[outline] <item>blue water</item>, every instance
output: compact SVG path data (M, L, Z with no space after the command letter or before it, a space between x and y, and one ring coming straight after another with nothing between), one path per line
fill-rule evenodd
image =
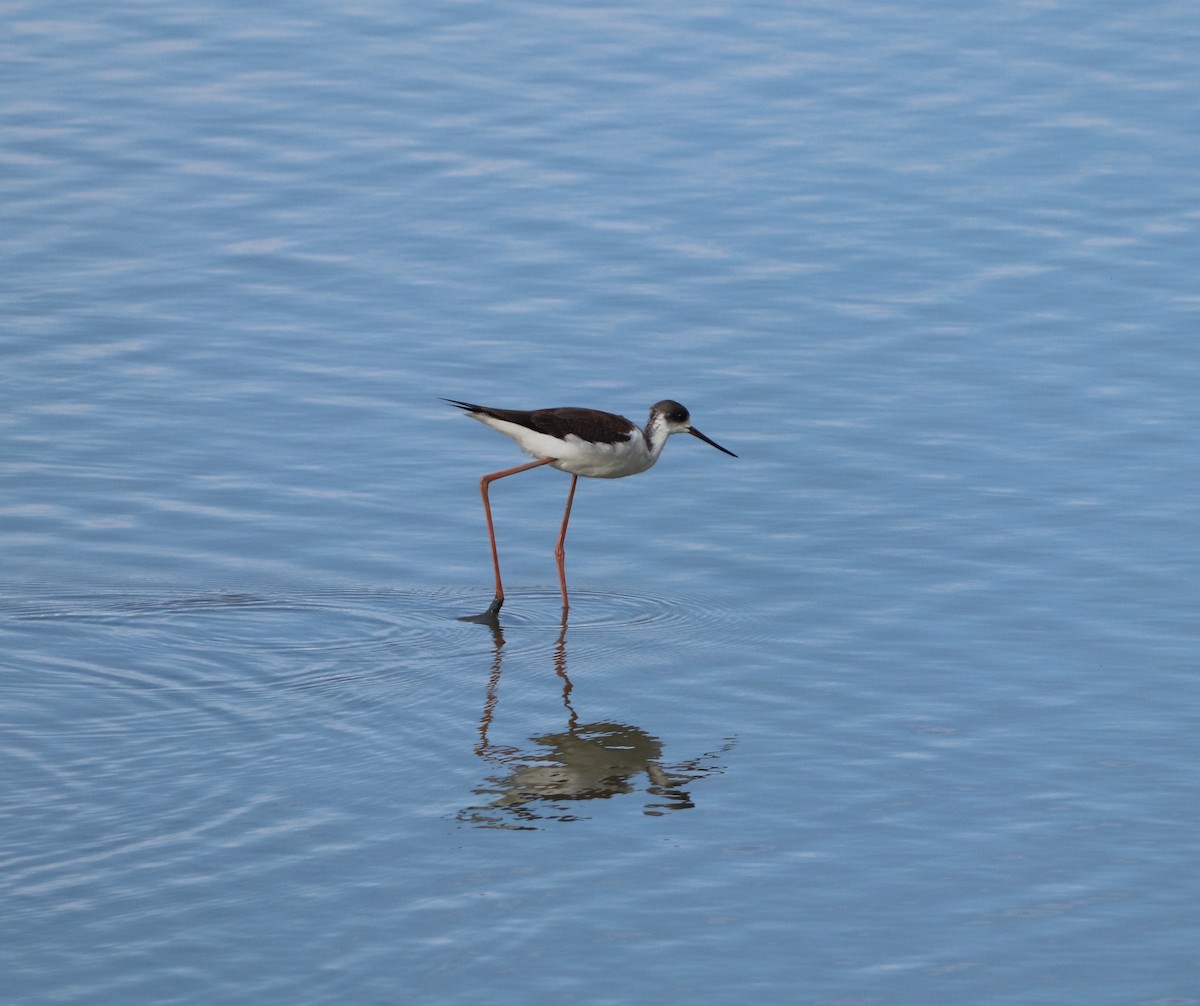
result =
M1200 1003L1198 568L1200 14L1192 4L492 4L17 3L6 5L0 69L0 965L6 1001L25 1004L470 1003L1183 1006ZM643 477L580 483L566 551L573 609L563 625L552 549L569 480L542 468L492 488L508 598L497 629L459 620L486 607L493 589L477 479L523 460L515 446L438 401L438 395L510 407L589 405L643 419L651 402L675 397L736 460L681 437Z

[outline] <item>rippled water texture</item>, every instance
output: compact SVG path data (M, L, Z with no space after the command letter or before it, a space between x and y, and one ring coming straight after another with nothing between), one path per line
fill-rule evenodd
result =
M1197 535L1200 15L1192 3L655 4L302 2L285 5L13 2L0 43L0 719L0 981L4 1002L29 1004L800 1003L825 1006L1199 1005ZM678 436L652 471L627 480L580 480L566 546L571 615L563 622L553 551L569 480L544 467L495 483L492 498L507 599L496 626L461 620L486 608L494 590L478 478L525 460L510 441L462 417L439 396L506 407L593 406L643 420L652 402L676 398L734 459Z

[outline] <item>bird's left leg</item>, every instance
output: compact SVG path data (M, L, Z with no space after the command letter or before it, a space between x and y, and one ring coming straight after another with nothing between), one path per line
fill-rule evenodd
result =
M567 498L561 529L556 545L555 554L562 596L564 617L569 608L569 602L565 576L565 539L578 477L577 475L573 475Z

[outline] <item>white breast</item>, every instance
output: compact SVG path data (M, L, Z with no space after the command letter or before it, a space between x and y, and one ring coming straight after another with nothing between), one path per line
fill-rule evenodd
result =
M555 458L550 466L578 476L600 478L617 478L639 473L651 467L658 458L647 451L642 431L634 427L629 440L612 443L591 443L571 434L561 439L531 430L521 425L481 413L470 413L471 417L511 438L527 453L538 458Z
M561 441L555 441L557 447L554 453L541 456L552 456L558 458L551 466L576 475L599 478L620 478L644 471L653 465L656 459L648 453L640 430L635 430L630 440L609 444L587 442L571 434Z

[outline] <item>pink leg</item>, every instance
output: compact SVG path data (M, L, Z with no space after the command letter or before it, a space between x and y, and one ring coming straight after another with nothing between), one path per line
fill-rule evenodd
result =
M481 480L480 484L495 573L496 591L494 601L484 615L495 617L503 603L504 597L493 522L488 493L489 484L498 479L550 463L556 459L544 458L509 469L486 475Z
M560 581L563 603L563 609L564 615L570 609L565 577L565 539L578 477L573 475L568 495L562 524L555 551L556 560Z

